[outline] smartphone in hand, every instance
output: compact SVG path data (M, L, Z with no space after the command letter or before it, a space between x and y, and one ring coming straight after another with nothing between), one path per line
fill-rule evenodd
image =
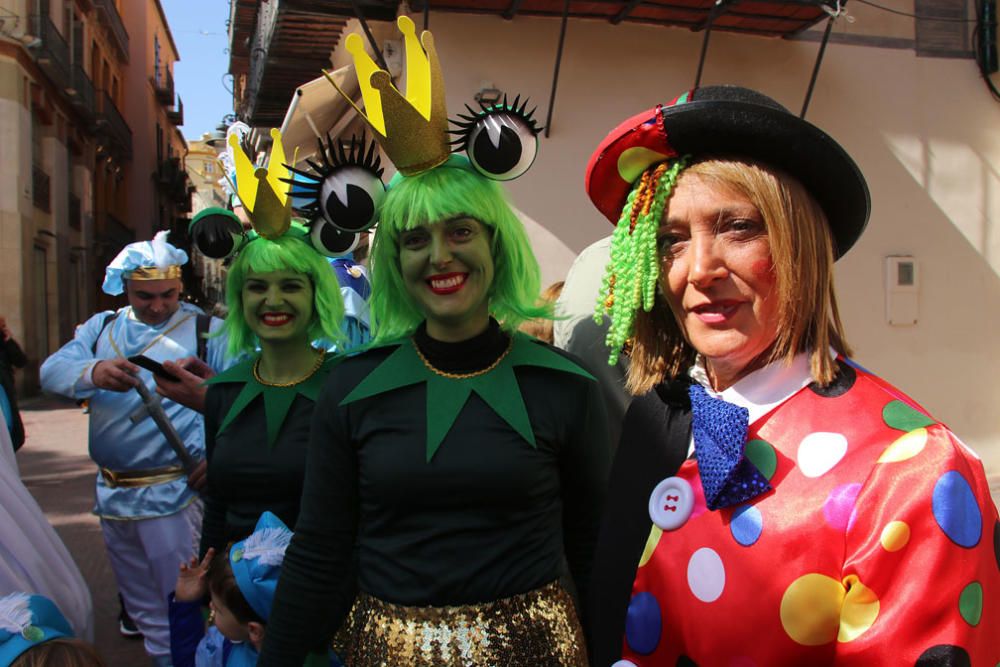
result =
M150 371L156 375L169 381L178 382L179 378L165 370L162 364L144 355L136 355L128 357L128 361L140 367Z

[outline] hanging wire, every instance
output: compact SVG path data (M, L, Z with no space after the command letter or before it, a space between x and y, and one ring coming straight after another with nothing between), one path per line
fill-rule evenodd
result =
M874 8L894 14L923 21L932 21L962 23L977 23L979 19L963 19L946 17L924 16L909 13L884 6L868 0L852 0L855 2L873 7Z

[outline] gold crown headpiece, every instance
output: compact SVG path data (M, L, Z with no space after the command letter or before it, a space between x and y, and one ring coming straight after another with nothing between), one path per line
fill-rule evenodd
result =
M292 215L291 198L288 193L288 186L281 181L289 177L280 131L272 128L270 135L273 141L267 167L256 167L241 146L237 134L232 134L229 138L229 144L232 149L236 171L236 192L246 211L252 226L259 235L270 240L280 237L290 228Z
M359 108L325 70L325 77L355 109L372 129L378 142L400 172L409 176L429 170L445 162L451 153L448 134L448 121L443 80L433 38L429 31L424 31L418 40L413 20L404 15L397 18L397 25L404 36L406 60L406 96L399 92L392 83L389 72L379 68L365 51L362 39L356 32L346 38L346 48L352 55L366 113Z

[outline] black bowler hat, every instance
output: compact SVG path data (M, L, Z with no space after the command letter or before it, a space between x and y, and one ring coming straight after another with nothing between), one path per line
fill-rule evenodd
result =
M799 180L822 208L829 222L835 246L834 257L842 257L862 234L870 215L870 196L865 179L855 162L839 144L819 128L796 116L772 99L754 90L736 86L707 86L686 92L668 105L655 107L623 122L604 139L592 156L586 172L586 191L597 207L612 223L617 223L633 183L649 165L680 155L746 158L783 171Z

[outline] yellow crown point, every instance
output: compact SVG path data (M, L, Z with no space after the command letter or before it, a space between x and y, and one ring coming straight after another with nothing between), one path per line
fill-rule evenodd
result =
M284 205L288 197L287 191L288 187L281 179L289 178L289 173L285 165L286 159L280 132L277 128L272 128L270 134L272 141L272 147L267 170L267 180L272 190L277 196L280 203Z
M229 136L228 142L232 150L236 172L236 184L237 194L244 207L248 212L253 210L257 192L258 182L254 175L254 166L240 144L239 137L234 133Z
M352 33L347 37L345 45L353 60L366 112L365 116L371 126L385 137L385 124L383 116L380 93L373 88L371 82L372 75L381 71L365 50L361 36L356 33Z
M445 162L450 154L450 143L447 129L448 123L443 80L432 36L425 30L418 40L413 20L404 15L397 18L397 24L405 39L407 91L405 97L393 84L390 74L378 68L365 50L361 36L353 33L345 41L345 46L353 58L365 108L363 112L340 87L334 77L324 71L326 78L355 109L373 130L377 141L400 172L406 175L413 175L428 170Z
M412 105L426 120L430 120L431 114L431 70L429 61L417 36L414 22L407 15L400 15L397 20L398 29L404 34L406 61L406 98ZM429 31L423 34L430 35Z

